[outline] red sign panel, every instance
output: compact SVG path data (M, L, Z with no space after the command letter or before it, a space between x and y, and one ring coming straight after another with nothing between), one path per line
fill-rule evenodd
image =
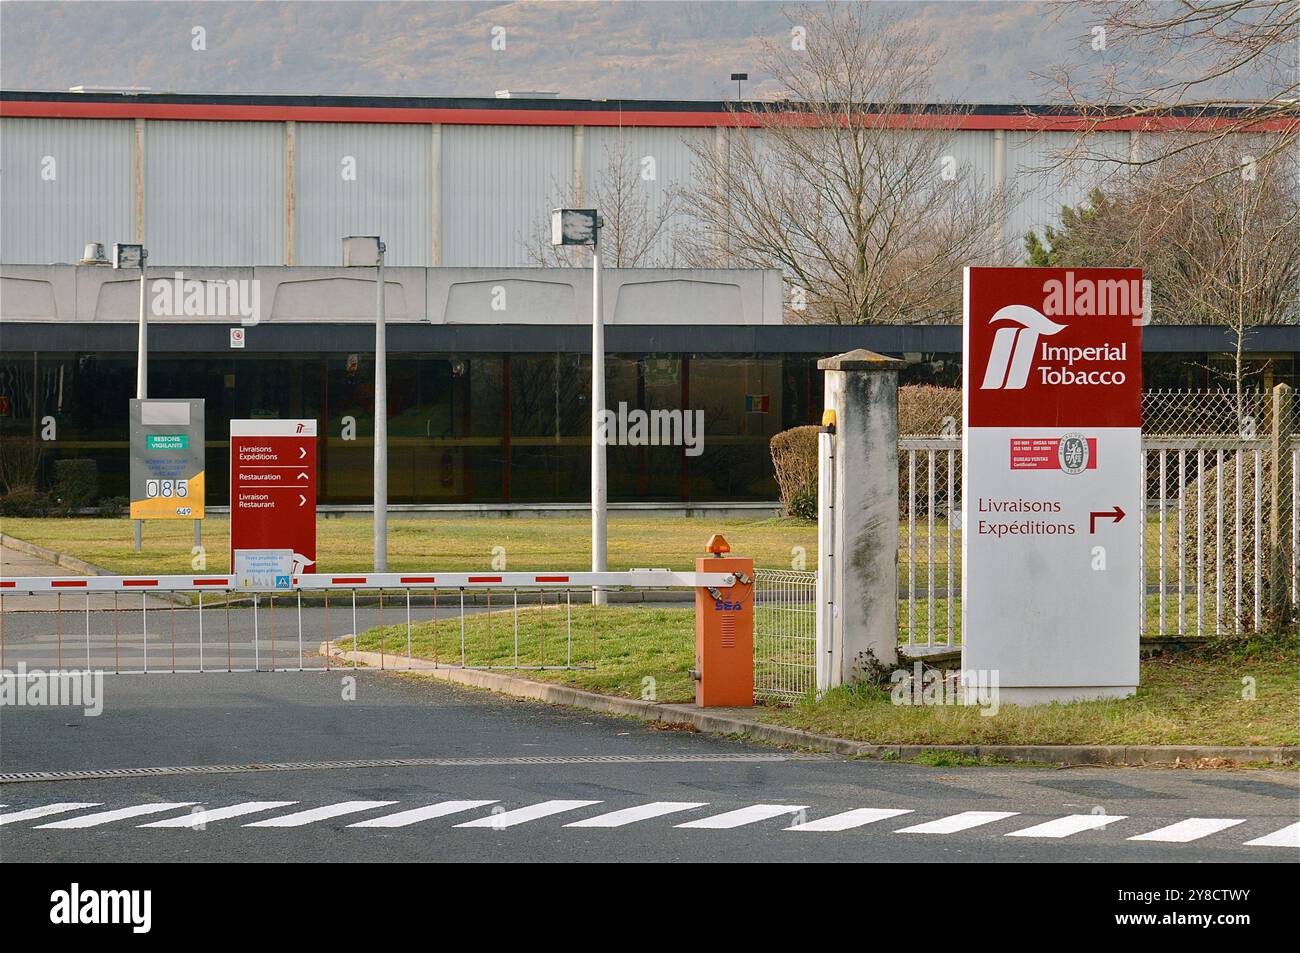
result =
M316 549L316 420L231 420L231 565L234 572L234 550L293 550L295 574L315 571Z
M1058 269L1016 268L967 268L964 365L966 377L967 426L1026 427L1042 426L1137 427L1141 425L1143 285L1140 269Z

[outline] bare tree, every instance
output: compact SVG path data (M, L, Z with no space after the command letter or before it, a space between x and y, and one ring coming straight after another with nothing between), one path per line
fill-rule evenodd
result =
M1225 326L1234 340L1233 382L1239 400L1252 373L1246 365L1244 345L1253 329L1263 326L1300 324L1300 196L1295 189L1296 163L1282 154L1238 165L1238 175L1203 179L1205 165L1231 162L1235 149L1228 143L1216 150L1179 155L1126 180L1114 180L1109 191L1095 190L1087 206L1064 211L1061 230L1047 229L1045 246L1031 233L1027 240L1030 264L1081 267L1125 262L1140 266L1152 284L1151 316L1154 323L1197 323ZM1183 200L1191 183L1196 183L1194 201Z
M1099 161L1113 167L1142 168L1182 155L1198 155L1202 169L1182 183L1189 191L1210 178L1231 176L1241 161L1225 145L1251 133L1259 147L1256 159L1267 159L1293 150L1300 138L1300 2L1292 0L1083 0L1062 5L1062 18L1078 19L1080 6L1094 13L1094 25L1083 39L1084 57L1054 70L1049 82L1085 119L1084 129L1062 159ZM1119 156L1098 148L1095 133L1120 128L1141 130L1144 146Z
M785 92L779 101L742 106L714 143L692 143L698 184L687 200L694 220L686 241L691 263L700 266L778 267L792 286L790 308L795 319L820 323L852 324L952 321L960 314L962 265L1001 259L1001 223L1006 196L988 189L971 170L958 165L950 144L962 120L954 105L918 106L931 100L931 74L940 56L925 38L898 19L866 7L830 5L786 11L792 26L801 30L805 44L764 43L761 64Z
M678 214L680 197L674 188L665 189L656 199L650 187L655 172L653 158L635 155L627 138L622 136L604 147L603 164L594 184L580 196L572 183L553 185L553 202L556 207L597 207L604 224L600 232L600 246L605 266L619 268L674 267L677 263L675 246L667 241L673 223ZM540 267L582 267L588 252L579 246L553 246L550 242L550 219L548 214L534 225L531 236L521 240L530 261Z

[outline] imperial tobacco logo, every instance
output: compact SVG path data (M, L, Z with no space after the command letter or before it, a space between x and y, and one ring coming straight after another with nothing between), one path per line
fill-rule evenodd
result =
M1026 387L1039 337L1056 334L1067 327L1050 320L1036 309L1026 305L1008 305L998 310L989 322L1012 321L1014 326L999 328L995 335L981 389L986 390L1018 390Z

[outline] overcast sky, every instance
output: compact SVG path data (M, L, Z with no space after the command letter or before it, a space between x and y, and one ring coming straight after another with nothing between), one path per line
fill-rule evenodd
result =
M773 82L756 68L760 38L787 38L791 5L774 2L494 2L16 2L0 3L0 86L7 89L64 89L77 84L150 87L155 91L187 92L487 96L502 88L555 90L565 97L606 98L715 99L735 97L731 71L750 72L746 95L776 92ZM945 54L935 77L937 97L995 104L1050 101L1053 89L1041 78L1057 65L1091 55L1094 65L1111 54L1087 51L1092 16L1086 8L1047 3L952 0L948 2L880 2L873 4L913 19Z

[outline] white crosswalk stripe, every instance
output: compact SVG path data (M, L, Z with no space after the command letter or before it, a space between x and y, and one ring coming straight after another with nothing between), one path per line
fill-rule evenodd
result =
M55 814L101 806L99 802L65 802L63 803L56 803L0 815L0 826L12 823L35 819Z
M403 827L423 821L498 803L496 800L449 800L423 807L365 820L347 826L353 828L396 828Z
M37 825L35 829L81 829L98 826L120 820L191 807L195 802L169 802L167 803L152 803L94 813L41 825Z
M1064 838L1081 832L1103 828L1112 823L1126 819L1126 815L1082 814L1074 814L1008 833L1004 836L1023 837Z
M476 820L455 825L459 828L483 828L502 829L545 817L601 803L599 800L550 800L544 802L510 811L499 812Z
M211 822L229 819L282 807L293 806L297 801L250 801L223 808L194 810L188 815L137 825L143 828L187 828L196 829L204 827Z
M847 811L814 821L793 825L784 829L790 831L823 832L837 832L855 828L912 812L907 809L890 809L862 808Z
M1149 841L1171 843L1187 843L1243 823L1245 819L1211 818L1190 818L1149 832L1129 837L1129 841Z
M452 799L376 816L345 824L354 829L396 829L495 805L492 813L453 825L459 828L503 829L605 803L598 800L552 799L506 811L497 799ZM241 802L222 807L200 808L201 802L152 802L94 812L33 825L31 830L78 830L189 808L189 813L134 825L151 829L205 829L212 823L290 807L300 802L289 800ZM613 829L709 807L709 802L649 801L564 823L563 828ZM809 805L759 803L746 805L673 825L676 829L729 830L806 812ZM1245 824L1244 818L1190 817L1123 838L1128 842L1177 844L1194 842ZM912 813L914 809L860 806L813 820L794 818L780 830L809 833L846 832ZM393 800L349 800L243 823L244 828L294 828L399 804ZM1060 839L1089 831L1103 831L1121 820L1142 820L1125 815L1071 814L1010 831L1000 836L1023 838ZM970 810L897 829L892 833L953 834L1019 816L1020 812ZM56 802L0 813L0 827L103 806L100 802ZM1300 823L1293 823L1245 842L1243 846L1300 848Z
M389 806L398 802L389 800L382 801L357 800L341 802L318 808L306 810L250 823L242 826L259 828L266 827L280 828L299 827L351 813L356 813L377 808Z
M1300 823L1295 823L1267 835L1245 842L1244 846L1300 847Z
M794 814L807 809L807 805L759 804L676 825L677 828L700 829L730 829L781 816Z
M563 825L567 827L586 828L616 828L639 821L664 816L670 814L707 806L707 802L677 802L659 801L611 812Z
M897 833L946 834L959 832L1017 815L1020 812L967 811L933 821L899 829Z

